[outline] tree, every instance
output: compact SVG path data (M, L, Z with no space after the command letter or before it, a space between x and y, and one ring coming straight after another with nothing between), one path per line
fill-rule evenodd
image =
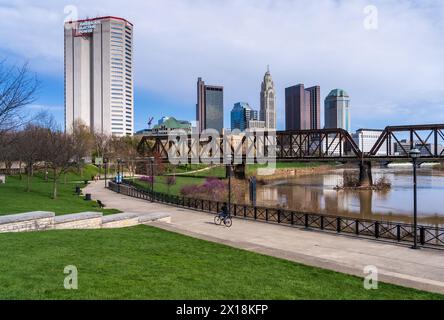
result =
M53 176L53 199L57 199L57 185L61 175L65 173L74 165L73 160L75 156L76 152L76 147L74 144L74 140L72 136L68 134L64 133L60 131L56 131L48 130L45 137L45 160L48 164L49 168L53 169L52 170Z
M72 137L74 148L74 160L77 166L78 172L83 177L83 165L82 160L86 157L90 156L92 152L92 149L94 145L94 137L89 127L81 120L75 120L72 129Z
M18 141L17 139L19 159L24 162L26 166L27 184L26 191L29 192L31 191L31 185L30 181L33 174L34 165L39 161L42 161L44 157L43 154L45 151L45 142L46 132L48 129L43 128L34 124L29 124L23 131L18 134Z
M3 163L5 167L6 173L7 174L11 174L11 169L14 161L17 160L16 148L15 147L17 138L17 134L13 132L9 132L2 135L0 135L0 163Z
M23 107L34 102L36 98L35 95L39 85L37 79L31 75L27 63L20 67L15 66L11 67L6 66L5 61L0 61L0 135L25 123L25 116L22 112Z

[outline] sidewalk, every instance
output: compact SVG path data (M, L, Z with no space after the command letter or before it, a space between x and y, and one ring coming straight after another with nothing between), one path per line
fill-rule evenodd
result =
M108 190L104 189L104 182L96 182L89 185L85 191L106 204L107 208L113 208L128 212L163 212L171 214L172 224L156 222L151 225L167 230L214 242L223 243L230 246L273 256L301 263L359 276L364 277L364 268L369 265L378 267L380 281L391 283L444 294L444 251L430 249L414 250L401 245L326 233L239 219L234 219L232 229L214 225L212 215L185 209L177 208L120 195Z

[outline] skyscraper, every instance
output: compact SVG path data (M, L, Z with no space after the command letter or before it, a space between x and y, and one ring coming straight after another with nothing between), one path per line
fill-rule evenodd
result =
M298 85L286 88L285 107L286 130L301 130L320 129L320 87L316 86L305 89L303 84Z
M77 21L72 21L65 23L64 41L65 61L65 130L69 132L76 120L81 120L93 130L97 132L119 136L132 135L134 131L133 67L133 25L125 19L114 17L101 17L97 18Z
M310 93L310 99L309 103L310 107L310 129L321 129L321 125L320 121L321 117L321 109L320 86L314 86L312 87L304 89Z
M274 87L274 83L272 79L270 71L268 69L265 75L261 86L260 101L260 120L265 122L265 129L276 130L277 126L276 123L276 96Z
M231 112L231 130L237 129L241 131L245 131L250 125L250 121L258 121L258 112L250 107L248 103L240 102L235 104Z
M206 85L202 78L198 78L197 87L196 119L198 124L199 133L201 133L206 129L214 129L222 134L223 130L223 86L214 86Z
M286 130L306 130L310 129L310 92L304 89L304 84L300 84L285 89L285 108Z
M344 90L340 89L333 89L330 93L325 100L325 128L341 128L351 133L350 105L350 97Z

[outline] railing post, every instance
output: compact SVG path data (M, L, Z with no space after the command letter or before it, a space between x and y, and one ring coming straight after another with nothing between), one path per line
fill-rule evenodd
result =
M281 221L281 211L279 208L277 212L278 216L278 222L280 225Z
M320 225L321 230L324 230L324 216L321 216L321 220Z
M237 206L238 205L234 204L234 216L237 216Z
M243 207L244 214L244 218L247 218L247 208L245 204Z
M426 240L425 237L425 229L424 227L420 227L420 243L421 245L425 245Z
M295 224L294 217L294 212L291 212L291 225L294 225Z
M337 219L337 232L340 233L341 233L341 219L339 216Z
M265 214L266 212L266 221L269 221L269 213L267 208Z
M359 220L356 220L355 223L355 229L356 235L359 235Z
M304 218L305 216L305 228L307 228L308 230L309 226L309 218L308 214L305 214Z
M254 219L257 220L257 207L254 207Z
M401 227L398 223L397 228L397 241L400 242L401 240Z
M375 237L377 240L380 236L380 223L376 221L375 224Z

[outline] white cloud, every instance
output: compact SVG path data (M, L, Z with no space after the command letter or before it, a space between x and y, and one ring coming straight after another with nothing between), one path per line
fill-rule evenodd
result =
M260 83L267 64L271 64L271 70L277 87L279 108L283 113L284 87L302 82L308 85L320 84L324 97L332 89L338 87L345 89L352 96L353 121L370 126L382 123L398 123L402 120L444 122L444 113L438 106L444 106L444 3L430 0L349 1L327 0L312 1L270 0L226 0L222 1L182 0L127 1L124 7L121 1L74 1L66 2L45 0L39 2L22 0L15 5L0 0L0 18L3 24L0 30L1 48L30 59L34 68L40 72L59 74L63 71L63 31L64 5L77 5L80 16L113 15L125 17L135 24L135 73L136 87L183 102L184 107L190 108L190 118L194 115L196 77L201 76L209 83L224 85L227 112L235 101L247 101L258 109ZM365 18L364 9L369 4L375 5L379 14L379 29L367 31L362 24ZM424 118L404 115L422 113ZM429 109L438 113L430 117Z

